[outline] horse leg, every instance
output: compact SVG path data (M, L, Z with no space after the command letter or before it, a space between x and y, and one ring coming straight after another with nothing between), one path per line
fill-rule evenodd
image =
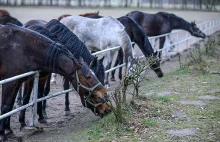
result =
M110 87L108 79L109 75L109 72L108 72L105 77L106 81L105 79L105 83L108 87L109 85ZM106 69L106 70L110 69L112 61L108 64L108 65Z
M7 119L6 117L5 124L5 134L8 135L13 133L12 129L10 127L10 115ZM13 96L12 101L15 102L16 96L17 96L17 92L18 92L22 84L23 83L18 83L20 82L16 83L16 86L13 92ZM13 108L14 104L13 102L10 107L10 112Z
M120 57L119 61L119 65L123 64L123 60L124 56L122 51L121 50L119 57ZM123 67L120 67L119 70L119 74L118 75L120 80L122 80L122 71Z
M47 79L47 80L44 90L44 96L47 96L49 94L50 90L50 86L51 74L50 74ZM46 100L45 100L41 103L43 103L42 106L42 111L44 118L47 118L46 107Z
M52 84L56 84L56 78L57 74L53 73L52 72L51 82Z
M22 84L21 87L18 92L17 103L18 106L22 106Z
M159 49L162 49L164 45L165 41L165 37L160 37L160 40ZM161 60L162 52L163 51L160 51L159 53L159 57Z
M65 116L69 116L70 114L70 112L69 103L70 105L69 100L69 93L66 93L65 98ZM64 90L66 90L70 88L69 80L66 78L65 78L63 86L64 88Z
M23 105L29 104L28 103L30 99L31 93L33 86L33 84L34 80L32 79L30 79L24 83L23 99ZM21 127L20 125L20 129L22 129L26 126L25 119L25 115L26 109L25 109L21 111L20 110L19 120Z
M17 84L17 81L15 81L5 84L2 85L2 95L1 110L1 114L3 114L7 113L12 110L16 97L16 96L18 89L15 88L19 88ZM13 132L10 128L10 117L6 117L8 118L1 119L0 122L0 141L4 141L8 139L7 138L5 134L5 130L7 129L7 133L13 133Z
M47 77L49 76L45 76L45 77L42 78L42 76L39 80L38 89L38 98L39 98L43 97L44 91L44 87L47 80ZM43 115L42 108L42 102L39 102L37 105L37 112L39 116L38 121L38 122L43 123L47 123L47 122Z
M115 61L114 67L115 67L119 64L120 60L119 62L120 58L119 55L120 57L119 52L118 50L118 54L117 57ZM114 69L111 73L111 79L110 77L111 81L116 81L115 78L114 74L115 76L115 71Z

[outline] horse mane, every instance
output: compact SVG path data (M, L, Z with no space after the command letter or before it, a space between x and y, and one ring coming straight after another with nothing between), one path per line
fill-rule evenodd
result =
M58 36L60 42L64 45L65 45L68 50L78 59L80 57L82 57L86 63L90 64L90 63L95 57L92 55L90 53L88 49L82 41L73 33L64 25L57 20L53 19L45 25L45 28L48 29L53 34L57 35L57 38Z
M125 27L117 20L116 20L123 28L119 30L115 31L119 34L119 37L121 37L123 46L122 46L124 54L125 54L125 58L127 61L129 55L132 59L134 58L133 49L132 47L130 38L127 33L126 34Z
M59 41L56 35L53 34L43 27L41 26L32 26L28 27L28 28L41 34L47 37L56 42L60 42Z
M69 14L65 14L60 16L59 16L57 20L59 21L66 17L71 16L73 16Z
M180 21L183 25L187 24L189 24L189 22L188 22L182 18L178 16L175 15L175 14L163 12L158 12L161 14L167 17L169 20L170 22L170 19L174 19ZM189 25L185 25L187 26Z
M92 15L98 15L99 13L99 11L95 12L91 12L78 15L80 16L85 17Z
M131 18L127 16L123 16L124 18L128 18L134 25L136 25L137 28L140 32L144 38L144 47L149 47L147 49L147 53L143 53L145 54L145 58L146 57L153 54L154 52L154 51L150 43L149 42L148 38L146 34L141 27L136 21ZM122 18L121 16L120 18ZM150 48L149 46L150 44Z
M1 9L0 10L0 16L5 15L9 15L10 17L10 14L7 10Z

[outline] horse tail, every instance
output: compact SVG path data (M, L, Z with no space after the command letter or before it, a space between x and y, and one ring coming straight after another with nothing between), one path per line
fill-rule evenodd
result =
M144 48L143 46L144 50L143 48L142 51L146 58L149 56L151 56L154 52L154 51L151 44L150 43L148 39L148 36L147 35L142 28L136 21L131 18L127 16L124 16L129 19L131 20L129 21L132 21L135 26L140 32L144 38L143 41L144 39Z
M123 29L118 31L117 32L119 36L121 39L121 43L120 45L123 51L124 55L124 60L127 64L128 62L129 55L131 59L134 59L134 54L133 49L131 43L131 41L129 37L124 28L124 27L123 25Z

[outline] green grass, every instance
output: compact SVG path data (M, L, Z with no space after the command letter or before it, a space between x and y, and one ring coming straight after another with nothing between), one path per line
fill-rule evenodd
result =
M207 91L219 88L220 84L220 76L208 73L200 72L187 67L165 75L162 79L156 79L143 82L140 89L142 91L140 95L142 97L134 100L136 107L128 107L125 116L125 122L119 126L116 122L113 114L99 120L86 129L80 131L69 136L66 140L75 141L88 141L92 142L101 141L117 141L124 142L135 141L158 142L162 142L178 141L182 142L189 141L216 141L220 140L220 100L202 100L206 105L203 107L197 107L193 105L187 105L181 104L177 101L184 100L200 100L199 96L211 95L220 97L220 93L207 94ZM167 134L166 130L175 129L183 129L185 128L192 128L196 129L198 133L193 136L178 137ZM208 70L216 70L220 71L220 65L216 56L210 56L202 55L210 69ZM177 111L183 112L188 116L184 119L173 118L173 113ZM168 96L156 96L160 92L179 92ZM149 92L153 94L149 96L144 95Z

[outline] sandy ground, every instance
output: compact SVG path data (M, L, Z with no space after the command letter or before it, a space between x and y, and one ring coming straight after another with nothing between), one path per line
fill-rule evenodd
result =
M44 132L36 133L33 135L24 135L22 140L29 141L62 141L62 137L65 137L70 132L77 131L84 128L88 127L91 123L95 121L99 118L92 113L89 109L82 107L81 103L77 94L72 92L70 94L70 98L71 116L64 116L64 96L60 96L48 100L48 105L47 109L48 115L48 120L47 118L48 123L43 125L38 123L36 119L37 126L44 128ZM100 11L100 15L104 15L105 16L110 15L116 18L124 15L133 10L139 10L150 13L155 13L159 10L137 9L105 9L101 8L97 9L93 8L93 9L68 8L59 8L55 7L51 8L47 7L43 7L39 8L35 7L2 7L9 11L11 15L15 17L24 23L30 20L35 19L40 19L48 21L59 16L63 14L71 14L76 15L88 12ZM194 20L198 23L209 20L216 19L220 19L220 14L216 12L208 12L186 11L174 11L168 10L170 11L164 10L167 12L171 12L189 21L193 21ZM172 59L171 62L168 62L162 65L162 69L165 74L169 72L178 68L178 63L177 59ZM11 124L12 128L16 135L19 134L23 135L19 131L18 114L12 115ZM62 90L62 79L58 77L57 85L53 84L51 88L51 93L57 91ZM151 78L156 78L156 74L152 73L149 74L153 77ZM17 138L11 138L10 141L17 141ZM28 113L26 114L27 118L28 118ZM1 85L0 88L1 91Z

